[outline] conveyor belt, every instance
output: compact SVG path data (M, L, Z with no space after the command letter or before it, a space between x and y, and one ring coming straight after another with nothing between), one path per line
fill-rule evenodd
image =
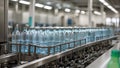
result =
M9 54L5 54L0 56L0 64L3 63L7 62L11 60L14 60L16 56L16 54L10 53Z
M23 65L16 67L14 68L37 68L39 66L43 65L56 59L58 59L63 56L67 55L78 50L79 49L89 46L90 46L99 42L103 42L102 41L113 39L118 37L117 36L113 36L113 37L101 40L95 41L96 42L91 42L87 44L85 44L81 46L76 47L71 49L69 49L63 52L52 55L39 59L36 60Z
M119 43L115 44L115 46L106 52L96 60L85 68L108 68L106 67L108 62L109 62L110 58L111 50L113 49L117 49L118 50L120 45L120 41Z

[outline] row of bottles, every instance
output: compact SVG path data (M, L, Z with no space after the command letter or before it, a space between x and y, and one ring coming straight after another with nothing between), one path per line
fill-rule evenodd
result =
M68 28L64 27L55 27L51 28L53 27L45 28L28 28L30 29L24 28L24 30L23 31L19 31L18 26L17 24L16 27L12 34L12 43L30 44L34 44L40 46L53 46L55 45L64 43L69 42L76 41L82 39L86 39L86 43L96 41L102 39L107 38L113 35L113 33L112 29L108 28L87 28L69 27ZM22 52L28 52L28 47L26 46L22 46L22 50L23 48ZM47 49L43 48L45 49L41 49L37 50L38 52L41 51L41 52L44 51L43 53L47 52ZM68 49L68 47L69 46L65 45L61 48L64 50ZM15 52L16 50L15 46L13 45L12 51ZM70 47L73 47L74 45L75 44L70 44ZM76 45L80 45L79 41L78 43L77 41ZM81 44L84 44L84 42L81 42ZM59 46L57 49L58 51Z

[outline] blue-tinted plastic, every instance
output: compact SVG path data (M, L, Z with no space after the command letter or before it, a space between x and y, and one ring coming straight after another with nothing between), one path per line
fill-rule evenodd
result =
M54 28L38 29L27 29L25 28L21 33L18 29L18 28L17 26L15 30L12 34L12 42L15 43L19 43L26 44L21 46L21 52L23 53L27 53L28 51L28 46L25 45L27 44L31 44L43 47L46 46L46 47L51 46L55 46L56 44L56 47L54 47L50 48L50 54L54 54L54 50L57 54L57 52L60 52L60 46L58 46L58 44L62 44L61 49L62 47L61 51L64 51L70 48L73 48L75 46L79 46L87 43L96 41L102 39L110 37L114 35L113 33L113 29L109 28L58 28L52 29ZM47 55L48 53L48 48L43 48L37 47L36 49L36 53L39 54ZM12 45L12 52L16 52L15 53L17 52L16 48L17 49L16 45ZM30 49L31 49L30 52L33 53L34 53L34 46L31 46ZM62 43L66 43L68 42L72 42L69 44L64 44ZM75 43L75 45L73 41L77 41ZM80 42L80 39L84 39L82 40Z

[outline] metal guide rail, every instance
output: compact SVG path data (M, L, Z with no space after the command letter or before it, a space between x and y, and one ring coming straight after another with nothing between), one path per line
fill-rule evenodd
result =
M27 52L24 52L24 53L27 53L29 56L30 54L38 54L36 53L37 49L46 49L47 50L45 55L55 54L55 53L61 52L71 48L70 49L88 43L86 42L86 38L84 38L79 40L76 40L76 41L66 42L66 43L57 44L57 45L51 45L51 46L43 46L38 44L24 44L24 43L12 43L10 42L8 44L9 45L9 51L14 53L22 53L23 51L27 50ZM100 40L100 39L103 39L103 36L100 36L100 37L96 37L96 40ZM12 47L15 46L15 48L16 50L15 51L12 51ZM23 46L27 47L27 49L22 49ZM65 49L64 46L68 46ZM108 36L104 36L104 37L108 37ZM31 51L32 49L33 51ZM41 53L39 53L40 55ZM89 42L90 42L90 41ZM97 41L96 41L97 42ZM21 50L22 49L22 50Z
M37 27L35 28L28 28L31 29L70 29L79 28L84 29L88 29L90 28L82 27ZM95 29L98 28L96 29L103 28L109 28L107 27L94 27L96 28L92 27L91 28L91 29Z
M15 60L16 56L16 54L10 53L8 54L4 54L0 56L0 64L3 63L13 60Z
M23 57L19 55L24 54L29 56L34 55L34 57L37 55L41 55L40 58L43 57L54 54L62 52L72 48L78 47L76 46L86 44L86 39L80 39L80 40L69 42L64 43L51 46L44 46L32 44L19 44L13 43L9 43L9 46L10 50L9 48L10 52L14 53L13 52L18 54L19 56L19 58ZM37 49L47 49L46 54L41 53L37 53ZM22 47L27 47L27 48L27 52L23 51L25 50L26 50L26 49L23 50ZM12 51L12 47L15 46L16 48L16 50L14 51ZM67 46L65 49L64 46ZM31 61L29 60L28 60L26 61ZM37 59L36 57L35 59ZM34 51L31 51L32 50Z
M79 50L89 46L91 46L99 43L102 42L106 41L110 42L112 42L108 40L116 39L117 37L118 36L114 36L112 37L100 40L94 42L86 43L88 44L83 44L80 46L76 46L72 48L65 50L64 50L60 52L56 53L54 49L54 53L52 56L52 53L51 55L49 51L48 55L50 55L43 58L38 59L30 62L26 64L21 65L17 67L14 68L36 68L48 63L57 59L61 59L60 58L75 52L79 51ZM64 43L67 44L71 44L69 43ZM50 51L49 48L48 50ZM60 46L62 46L61 44ZM80 40L79 39L79 41L80 41ZM74 42L74 44L75 44L75 43ZM50 46L50 48L51 48L51 47Z

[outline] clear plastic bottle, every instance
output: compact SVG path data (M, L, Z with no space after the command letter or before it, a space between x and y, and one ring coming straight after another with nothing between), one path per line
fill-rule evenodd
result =
M17 24L14 31L12 33L12 43L20 43L21 41L20 34L21 36L19 29L18 28L18 24ZM16 45L12 45L12 52L16 52Z
M40 46L44 46L44 33L42 29L37 30L38 32L37 36L38 34L38 45ZM37 52L38 54L42 54L44 51L44 49L42 48L37 48Z
M27 44L33 44L33 39L34 41L33 37L34 39L34 29L32 28L31 30L31 28L26 32L28 32L29 36L28 34L29 39L29 43ZM31 47L30 50L31 53L35 52L34 51L34 47Z
M71 28L70 31L70 37L69 35L70 39L70 42L73 42L74 40L74 35L73 28ZM74 43L70 43L70 47L73 48L74 47Z
M111 58L109 62L108 63L107 68L120 68L120 63L119 59L120 55L120 51L118 50L112 50L111 54Z
M33 36L32 40L32 44L36 44L37 42L37 30L33 29L32 31L33 33L32 37Z
M42 29L40 29L38 35L39 33L39 45L43 45L44 41L44 34Z
M49 29L45 29L44 34L44 38L45 46L48 46L49 44Z
M29 43L32 44L33 37L33 33L31 29L28 30L29 34Z
M22 50L20 50L24 53L28 52L28 46L25 45L28 44L29 44L29 31L28 33L26 26L21 34L22 40L22 44L26 44L22 46Z
M49 30L48 29L44 29L41 31L42 33L41 32L42 36L41 38L43 39L41 39L43 43L39 46L47 46L45 47L49 46L49 42L48 44L49 40ZM40 53L44 55L47 55L48 53L48 49L46 48L40 48L41 53L40 51Z

